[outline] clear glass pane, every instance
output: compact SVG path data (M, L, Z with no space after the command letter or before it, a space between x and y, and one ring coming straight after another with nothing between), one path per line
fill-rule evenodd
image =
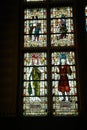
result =
M47 114L47 66L46 53L25 53L24 56L24 72L23 76L24 74L23 83L23 95L24 99L22 100L24 100L23 107L24 112L23 112L25 116L30 115L43 115Z
M38 9L39 8L35 9L25 9L24 12L24 45L25 49L27 47L42 47L46 46L47 42L47 34L46 36L47 31L47 27L46 14L46 10L41 8L42 9Z
M73 17L72 8L70 7L62 7L60 8L52 8L50 12L51 14L51 45L54 46L73 46L74 44L74 30L73 26L74 28L73 21Z
M52 87L53 103L53 114L56 115L77 115L78 113L78 106L77 87L76 70L75 57L75 53L73 52L56 52L52 53Z

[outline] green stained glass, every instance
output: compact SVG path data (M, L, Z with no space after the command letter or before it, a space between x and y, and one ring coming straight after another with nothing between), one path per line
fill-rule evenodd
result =
M47 68L46 53L25 53L24 56L24 74L23 91L24 102L23 106L24 110L24 115L43 115L47 114Z
M70 7L63 7L65 8L61 7L63 8L52 8L50 12L51 14L51 45L54 46L73 46L74 44L74 30L73 26L74 28L73 21L73 17L72 8Z
M77 101L78 103L77 91L77 87L76 70L75 57L75 53L73 52L55 52L53 53L52 54L52 86L53 102L53 112L54 110L53 114L56 115L77 115L78 113L78 106Z
M27 47L42 47L46 46L47 42L47 38L46 34L47 32L46 28L47 30L46 17L46 10L41 8L42 9L38 9L39 8L35 9L25 9L24 12L24 20L25 18L24 23L24 45L25 49Z

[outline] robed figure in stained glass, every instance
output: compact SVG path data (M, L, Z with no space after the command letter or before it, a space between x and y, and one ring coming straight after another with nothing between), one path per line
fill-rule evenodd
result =
M40 85L41 75L41 71L37 65L38 65L38 55L34 55L36 54L32 55L32 64L35 65L31 68L30 73L29 79L33 80L32 81L32 87L34 91L34 95L36 96L40 96Z
M67 100L66 99L65 97L65 93L66 91L67 95L69 95L70 89L69 82L67 74L71 75L72 72L70 66L66 64L66 55L67 54L64 53L60 54L60 59L59 72L60 76L58 86L58 91L62 92L63 97L63 101ZM70 98L71 97L68 97L68 101L71 101Z
M34 80L33 83L33 87L35 95L36 96L40 96L40 82L41 76L41 72L38 68L37 66L34 66L32 69L30 76L31 77L32 75L32 80ZM39 81L36 81L37 80Z

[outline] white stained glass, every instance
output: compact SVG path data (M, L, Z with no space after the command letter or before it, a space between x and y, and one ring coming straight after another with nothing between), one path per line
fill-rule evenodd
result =
M74 116L78 115L78 110L77 97L73 97L74 99L74 101L72 102L66 102L68 101L63 102L59 101L59 97L53 97L53 102L54 102L53 106L53 110L54 110L53 114L57 116L63 116L72 115L76 115Z
M23 100L23 104L24 102L23 107L23 112L24 110L23 115L26 116L32 116L35 115L33 116L37 115L35 116L40 115L38 116L43 115L45 115L43 116L47 115L47 98L45 97L24 97Z
M61 18L62 13L63 14L67 17L72 17L73 16L72 9L71 7L66 7L62 8L64 7L60 7L58 8L52 8L51 11L51 18Z
M47 58L46 53L42 53L44 52L40 53L25 53L24 56L24 66L33 66L35 64L38 66L42 66L47 65ZM35 62L37 63L34 63Z
M42 19L46 18L46 9L40 8L36 8L34 9L25 9L24 12L24 19L30 19L34 20L35 23L35 19L37 22L38 19Z

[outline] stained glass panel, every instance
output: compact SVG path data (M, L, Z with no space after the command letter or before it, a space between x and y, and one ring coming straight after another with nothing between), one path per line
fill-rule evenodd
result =
M30 115L46 115L47 113L47 66L46 53L25 53L24 56L24 73L23 90L23 111L24 111L23 113L25 116Z
M52 86L53 102L53 114L56 115L77 115L78 113L78 102L77 91L76 70L75 57L75 53L71 51L72 52L56 52L52 53Z
M74 44L74 34L73 17L72 8L70 7L63 7L65 8L61 7L63 8L52 8L50 12L51 14L51 45L54 46L73 46Z
M42 9L38 9L38 8L36 9L25 9L24 12L24 45L25 49L27 47L42 47L46 46L47 42L47 38L46 34L47 32L46 28L47 30L46 17L46 10L41 8Z

